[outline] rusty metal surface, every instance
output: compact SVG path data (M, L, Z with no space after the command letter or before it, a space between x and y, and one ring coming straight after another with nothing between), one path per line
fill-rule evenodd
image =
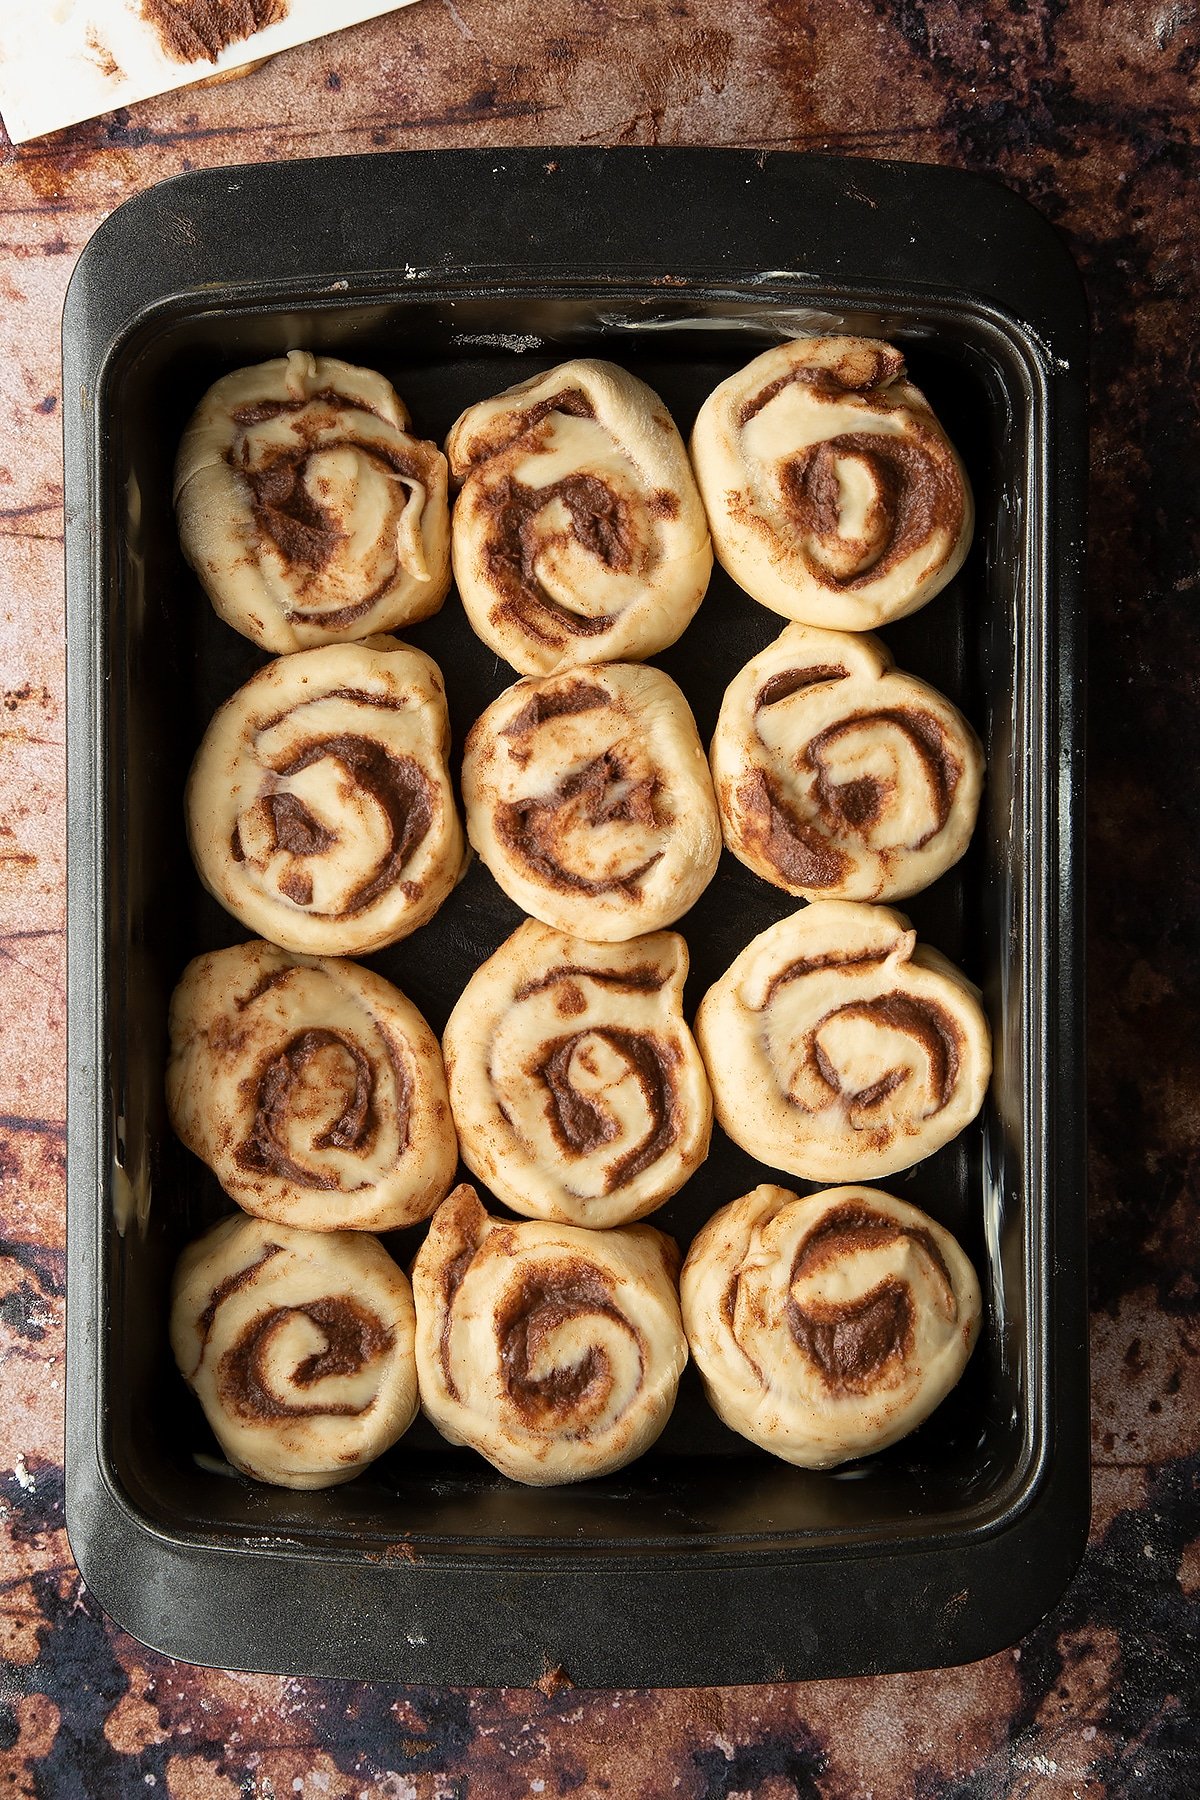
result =
M1173 0L1026 0L1009 10L969 0L545 0L426 0L418 8L289 54L236 83L182 93L14 151L0 133L0 1048L0 1782L8 1793L65 1800L165 1792L175 1800L385 1795L401 1800L507 1800L518 1795L850 1800L1061 1800L1077 1795L1179 1800L1200 1791L1200 1033L1198 1026L1200 839L1195 770L1200 759L1200 571L1196 188L1200 12ZM170 173L200 165L385 147L651 141L812 148L950 162L997 173L1057 220L1086 272L1095 319L1091 558L1090 1053L1095 1516L1086 1564L1055 1614L1017 1650L954 1672L786 1687L617 1694L413 1690L212 1674L151 1655L110 1625L79 1586L62 1528L64 817L59 312L75 254L118 201Z

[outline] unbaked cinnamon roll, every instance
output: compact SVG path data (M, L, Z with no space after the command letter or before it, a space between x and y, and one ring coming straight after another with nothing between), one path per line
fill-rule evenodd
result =
M618 1226L648 1214L678 1190L705 1158L710 1138L712 1105L704 1066L681 1011L688 949L679 935L665 931L617 945L595 945L527 920L473 976L450 1016L444 1042L452 1105L467 1166L517 1213L590 1227Z
M212 1168L223 1188L245 1211L271 1221L317 1231L398 1229L427 1218L451 1187L457 1163L457 1144L438 1041L416 1007L384 978L349 961L296 957L260 940L200 956L189 964L172 998L166 1091L170 1121L183 1142Z
M646 1451L669 1418L687 1355L675 1285L679 1259L674 1241L646 1224L600 1233L566 1225L489 1219L473 1188L463 1184L438 1208L412 1270L417 1317L417 1360L422 1406L449 1442L469 1445L510 1478L533 1486L572 1482L612 1472Z
M287 652L336 641L355 640L422 620L441 607L450 582L447 464L437 446L409 435L409 414L389 383L376 372L295 350L287 356L233 372L210 388L191 419L179 448L173 485L182 547L221 618L268 651Z
M600 942L622 941L674 922L694 903L715 872L721 849L720 824L708 769L690 709L678 686L659 670L640 664L589 665L552 678L520 681L497 698L476 723L467 740L462 777L470 840L504 891L529 914L566 933Z
M717 555L731 576L760 603L790 618L818 626L863 631L914 611L934 597L956 574L966 556L973 528L973 505L964 469L924 396L906 378L904 356L891 345L860 337L794 339L760 355L711 394L697 417L690 448Z
M990 1034L977 989L942 954L920 944L904 916L884 907L820 900L767 929L752 941L702 1000L695 1029L710 1077L717 1120L735 1142L767 1165L816 1182L882 1176L910 1167L954 1138L979 1113L991 1070Z
M327 646L278 659L258 671L213 717L192 766L186 800L189 840L201 879L223 906L252 930L289 950L330 955L360 954L399 940L429 919L463 873L464 845L447 766L449 726L441 674L429 656L383 637L367 645Z
M923 1212L875 1188L842 1187L803 1197L766 1184L719 1210L693 1241L681 1277L682 1308L690 1347L714 1410L735 1431L776 1456L803 1467L826 1468L879 1450L903 1437L926 1419L959 1380L978 1336L982 1299L973 1267L953 1236Z
M711 575L712 551L705 515L682 440L661 399L645 384L608 361L573 360L467 409L446 440L453 477L462 485L451 522L456 583L473 628L489 647L524 674L546 675L581 663L647 658L678 639L698 607Z
M345 1483L399 1439L415 1418L418 1396L414 1354L414 1311L409 1280L374 1237L360 1233L311 1233L238 1215L224 1220L182 1253L173 1283L170 1333L177 1365L196 1394L226 1457L236 1468L260 1480L299 1490Z
M906 897L926 887L964 854L975 824L983 775L983 751L969 723L943 695L920 679L897 670L879 639L793 624L741 671L726 691L709 757L727 846L743 863L775 885L799 897L882 900Z

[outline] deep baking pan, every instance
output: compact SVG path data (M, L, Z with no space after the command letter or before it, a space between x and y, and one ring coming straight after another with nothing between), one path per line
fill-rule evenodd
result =
M1081 1551L1089 1509L1083 1168L1080 578L1085 327L1080 290L1066 252L1041 218L1000 186L942 169L739 152L577 150L408 154L214 171L170 181L120 208L82 254L64 320L69 621L70 1015L68 1530L86 1581L132 1633L175 1656L231 1667L459 1683L529 1683L559 1665L580 1685L706 1683L853 1673L970 1660L1012 1641L1049 1608ZM672 1425L652 1453L618 1476L569 1489L520 1489L421 1425L354 1484L313 1495L271 1490L230 1476L173 1368L166 1343L166 1286L177 1249L229 1202L168 1131L162 1094L167 997L189 955L248 935L201 893L183 841L181 784L209 714L263 658L216 619L179 556L169 501L172 454L188 412L212 378L237 365L302 345L376 366L396 382L423 434L441 436L462 406L573 352L612 356L663 392L684 431L715 382L781 335L830 327L896 340L966 458L980 517L968 565L942 597L884 634L900 663L949 692L984 736L990 779L968 858L904 910L983 987L996 1038L996 1075L985 1113L957 1144L885 1185L926 1207L961 1236L985 1283L985 1335L961 1386L913 1439L832 1475L795 1470L756 1451L719 1425L689 1371ZM478 864L434 922L373 961L441 1027L468 974L518 919ZM726 682L782 625L718 574L693 627L659 662L685 686L707 738ZM713 886L681 924L692 953L691 1005L752 935L793 905L727 857ZM410 635L446 668L456 741L510 675L471 635L456 600ZM766 1175L719 1136L708 1164L656 1220L686 1239L715 1208Z

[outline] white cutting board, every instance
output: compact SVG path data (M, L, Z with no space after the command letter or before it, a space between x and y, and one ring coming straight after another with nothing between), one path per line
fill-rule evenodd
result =
M413 0L275 0L282 17L221 50L218 55L184 62L168 52L158 29L145 14L154 10L153 0L0 0L0 112L10 139L17 143L271 55L306 41L399 9ZM236 0L210 0L210 12L237 15ZM174 0L185 18L191 0Z

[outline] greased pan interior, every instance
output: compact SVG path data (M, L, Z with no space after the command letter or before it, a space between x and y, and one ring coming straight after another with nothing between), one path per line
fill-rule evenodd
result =
M937 171L734 153L519 152L370 158L184 177L121 209L86 252L65 316L68 391L86 395L67 422L72 776L69 1528L87 1580L125 1625L171 1654L232 1666L461 1682L536 1680L546 1658L584 1684L749 1680L961 1661L1007 1642L1049 1605L1080 1547L1087 1513L1078 904L1078 578L1082 321L1071 269L1043 223L1000 188ZM179 1247L231 1204L168 1130L162 1095L167 999L189 956L248 935L201 891L184 843L181 797L189 760L214 709L266 658L217 619L179 553L170 506L171 458L189 412L213 378L297 346L362 362L393 380L421 433L441 439L462 407L575 353L609 356L660 391L684 433L715 383L782 335L824 329L861 331L897 342L966 462L979 514L966 568L929 607L881 633L899 663L947 692L982 734L990 769L976 838L964 861L902 910L982 987L995 1034L996 1074L984 1115L954 1145L883 1186L924 1207L961 1238L984 1282L985 1335L961 1385L920 1432L877 1458L820 1475L778 1464L722 1427L688 1370L673 1420L651 1453L615 1477L569 1489L523 1490L421 1423L354 1484L314 1495L270 1490L228 1476L166 1350L167 1282ZM364 960L398 983L439 1031L467 978L522 917L478 862L435 919L406 942ZM657 662L683 686L707 743L726 682L785 622L746 598L719 569L694 624ZM715 881L680 925L692 955L688 1010L751 937L794 905L725 854ZM475 639L453 594L440 615L405 634L444 668L458 759L469 724L515 675ZM715 1208L771 1175L716 1132L708 1163L653 1220L686 1241ZM150 1189L148 1225L117 1222ZM421 1233L393 1241L407 1261Z

